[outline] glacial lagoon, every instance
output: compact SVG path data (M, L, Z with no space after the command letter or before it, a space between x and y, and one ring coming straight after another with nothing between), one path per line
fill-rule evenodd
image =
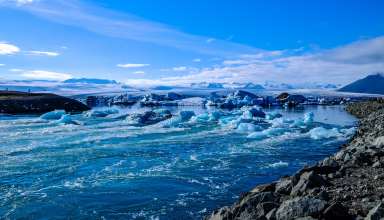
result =
M307 106L301 109L262 109L266 114L266 119L254 118L246 108L229 111L222 111L214 108L188 107L167 108L173 116L161 122L144 126L136 126L126 117L134 112L152 110L148 108L101 108L77 115L67 115L59 111L43 116L0 116L0 218L16 219L21 218L48 219L62 218L85 219L200 219L217 208L234 203L241 193L260 183L273 181L284 175L291 174L306 165L312 164L333 153L353 135L356 120L345 112L342 106Z

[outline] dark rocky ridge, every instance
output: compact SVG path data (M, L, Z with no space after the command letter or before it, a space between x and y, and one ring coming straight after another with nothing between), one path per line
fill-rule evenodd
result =
M342 147L339 152L310 167L306 167L291 176L284 177L275 182L258 186L249 192L243 194L237 202L229 207L223 207L205 218L213 220L226 219L258 219L263 220L312 219L333 219L337 220L348 219L384 219L384 101L370 101L350 104L346 110L360 118L359 126L355 135L350 142Z
M53 94L47 93L29 93L13 91L0 91L0 113L7 114L39 114L48 112L60 109L72 113L85 111L90 109L87 106L80 102L69 98Z
M379 73L371 75L370 75L362 79L356 81L343 87L343 88L339 89L339 91L346 92L363 93L380 94L384 94L384 75Z

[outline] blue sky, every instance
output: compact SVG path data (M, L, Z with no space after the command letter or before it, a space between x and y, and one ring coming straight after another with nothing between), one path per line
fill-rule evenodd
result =
M0 79L39 79L62 80L73 77L88 77L114 79L130 84L186 84L194 82L249 82L262 83L267 80L282 82L321 82L345 84L372 72L384 72L384 1L376 0L323 1L245 0L195 0L191 1L161 0L114 0L102 1L80 0L0 0Z

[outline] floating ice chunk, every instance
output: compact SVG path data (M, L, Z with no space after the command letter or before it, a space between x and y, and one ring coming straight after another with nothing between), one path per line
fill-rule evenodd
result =
M202 114L198 114L200 115L193 116L191 120L195 122L205 122L209 120L209 115L208 113L204 113Z
M162 127L173 127L183 122L182 118L180 116L176 116L160 122L156 125Z
M64 110L57 110L49 112L48 112L40 116L41 119L50 120L57 120L61 118L62 116L66 114Z
M273 112L269 113L267 113L265 117L267 120L273 120L277 118L281 118L283 116L279 113Z
M116 114L120 112L118 110L113 108L108 108L110 109L98 110L92 110L88 112L87 112L86 116L89 117L105 117L112 114Z
M273 128L269 128L263 131L263 133L264 133L269 136L275 136L283 134L287 132L288 130L285 128L275 128L271 127Z
M209 115L209 121L215 121L219 120L222 115L223 115L222 113L218 111L213 111L215 112L211 112Z
M195 113L192 111L181 111L179 114L182 120L185 121L186 121L190 119L194 116L195 116Z
M299 127L303 128L307 126L308 125L312 124L314 120L314 114L311 112L307 112L309 113L304 114L304 118L302 119L297 119L292 123L290 127Z
M180 100L177 101L177 104L180 106L203 106L205 102L205 99L200 97L194 97L190 98L187 98Z
M341 129L341 131L344 135L348 137L353 135L356 131L356 128L354 127L350 127L352 128L347 128Z
M316 140L326 138L338 137L342 135L337 128L328 129L321 127L317 127L312 129L308 132L311 138Z
M265 138L274 136L281 135L289 131L285 128L278 128L272 127L267 129L266 129L260 132L254 132L248 135L247 137L249 138L261 140L259 139L265 139Z
M80 124L75 121L73 121L70 115L62 115L62 116L58 121L57 119L56 123L61 124L72 124L76 125Z
M297 119L289 126L292 127L305 127L306 124L305 124L303 119Z
M263 132L254 132L250 134L246 137L249 138L259 140L261 140L267 138L267 135Z
M257 125L255 125L251 123L240 123L237 128L237 131L242 132L250 132L261 131L262 129L262 127Z
M245 119L252 119L253 117L252 112L248 110L246 111L244 111L242 115L242 118Z
M175 116L173 117L158 123L159 126L164 127L172 127L177 125L183 122L190 120L195 114L193 111L181 111L178 116Z
M195 116L193 116L191 120L197 122L207 122L218 121L223 114L222 113L218 111L216 111L209 113L205 113Z
M243 106L241 109L242 112L243 110L243 116L241 116L245 119L252 119L254 117L265 118L265 114L266 115L261 109L261 108L254 106L253 107Z
M294 121L290 119L279 118L275 118L275 119L269 121L270 124L271 122L273 128L274 127L280 127L286 125L284 124L289 124L287 125L294 123Z
M313 122L314 120L314 114L313 112L309 112L305 114L304 117L304 122L305 124L309 124Z

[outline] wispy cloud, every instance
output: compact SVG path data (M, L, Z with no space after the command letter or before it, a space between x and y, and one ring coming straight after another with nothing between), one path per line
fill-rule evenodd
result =
M57 52L45 51L27 51L27 54L30 55L42 56L46 56L55 57L60 55L61 54Z
M5 64L0 63L0 67L5 66Z
M209 38L205 41L208 43L211 43L217 40L213 38Z
M15 45L4 42L0 42L0 55L8 55L15 54L19 52L20 52L20 48Z
M34 79L38 79L55 80L65 80L73 77L72 76L72 75L68 73L64 73L56 72L41 70L29 70L31 71L26 71L22 72L21 76L27 78Z
M136 74L145 74L145 72L143 71L136 71L132 73Z
M173 67L172 70L178 72L182 72L187 70L187 67L185 66L180 66L176 67Z
M146 64L132 63L128 63L126 64L117 64L117 67L124 68L139 68L148 66L151 64Z
M2 5L25 11L49 20L55 22L78 27L103 35L142 42L155 44L168 47L191 51L198 53L220 56L228 56L241 53L250 53L262 50L248 46L224 40L215 39L204 36L199 36L186 33L169 26L159 23L147 20L127 13L123 14L108 10L100 7L92 6L83 2L74 0L62 0L48 1L40 0L30 4L26 4L21 7L16 7L11 4L2 4Z
M267 80L271 80L279 82L296 83L316 82L335 83L335 82L345 84L372 73L379 72L384 72L384 36L372 39L359 41L343 46L337 48L298 55L289 51L264 53L248 54L240 55L237 59L224 61L222 65L200 69L194 73L182 76L170 77L165 77L158 80L144 80L140 82L153 85L160 82L165 85L185 85L194 82L199 82L203 81L210 82L221 82L225 83L238 82L244 83L249 82L262 83ZM134 81L127 81L134 83L139 82L139 79Z
M195 62L201 62L201 59L200 58L196 58L191 61Z
M23 69L13 68L9 69L10 72L20 72L25 71Z
M35 1L36 3L36 0L0 0L0 3L13 3L19 6L20 6L33 3Z

